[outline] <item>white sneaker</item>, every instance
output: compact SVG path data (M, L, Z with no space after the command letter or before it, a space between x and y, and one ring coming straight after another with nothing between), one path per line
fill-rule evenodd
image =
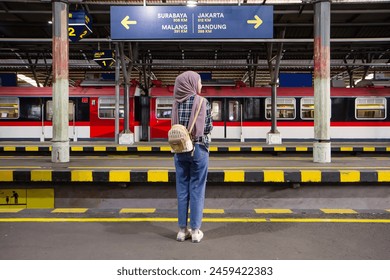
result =
M193 230L192 235L192 242L195 243L199 243L202 239L204 235L202 231L199 229L195 229L197 230Z
M177 236L176 240L180 242L182 242L191 237L191 230L190 230L186 228L184 229L180 229L177 235Z

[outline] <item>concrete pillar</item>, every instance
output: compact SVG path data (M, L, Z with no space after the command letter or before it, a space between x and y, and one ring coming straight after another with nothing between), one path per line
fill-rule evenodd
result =
M326 0L324 1L315 1L314 4L314 105L315 109L314 120L314 134L315 140L313 146L313 161L320 163L327 163L331 162L330 122L330 111L331 107L330 92L330 0Z
M51 156L53 163L69 162L69 139L68 135L69 125L69 117L68 113L69 93L68 68L69 53L68 28L68 0L54 0L52 6L53 12L53 16L52 20L53 24L53 41L52 45L53 65L53 117L52 121L53 127L52 150Z

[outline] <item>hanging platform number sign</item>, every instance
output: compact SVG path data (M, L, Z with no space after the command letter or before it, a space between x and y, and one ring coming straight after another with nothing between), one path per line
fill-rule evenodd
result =
M114 51L110 50L99 50L94 52L94 61L96 61L101 67L105 69L109 68L113 66L115 62L114 55Z
M77 42L82 39L88 35L92 33L92 23L91 18L88 13L83 10L79 10L77 11L70 11L69 14L69 18L68 29L69 39L73 42Z

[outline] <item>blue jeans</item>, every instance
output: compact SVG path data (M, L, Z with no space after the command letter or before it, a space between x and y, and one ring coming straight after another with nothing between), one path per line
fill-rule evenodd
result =
M208 170L209 154L205 146L201 144L194 144L195 150L192 157L192 152L175 154L174 157L176 172L176 189L178 204L178 224L181 229L187 227L188 213L188 208L190 208L190 227L193 229L199 229L201 226L203 215L206 182Z

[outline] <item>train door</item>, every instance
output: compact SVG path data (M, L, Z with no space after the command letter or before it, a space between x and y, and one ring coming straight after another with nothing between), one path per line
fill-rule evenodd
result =
M90 99L90 137L100 139L115 139L115 104L116 100L114 96L100 96L102 97L94 98L96 97ZM123 120L124 116L124 97L120 95L119 104L119 131L122 131L124 126Z
M211 101L213 124L214 127L211 136L212 138L217 139L236 140L240 139L242 132L242 99L236 98L212 98Z
M158 97L154 98L151 98L150 108L150 140L160 140L164 139L164 140L168 138L168 132L171 126L171 120L172 106L174 101L173 97Z

